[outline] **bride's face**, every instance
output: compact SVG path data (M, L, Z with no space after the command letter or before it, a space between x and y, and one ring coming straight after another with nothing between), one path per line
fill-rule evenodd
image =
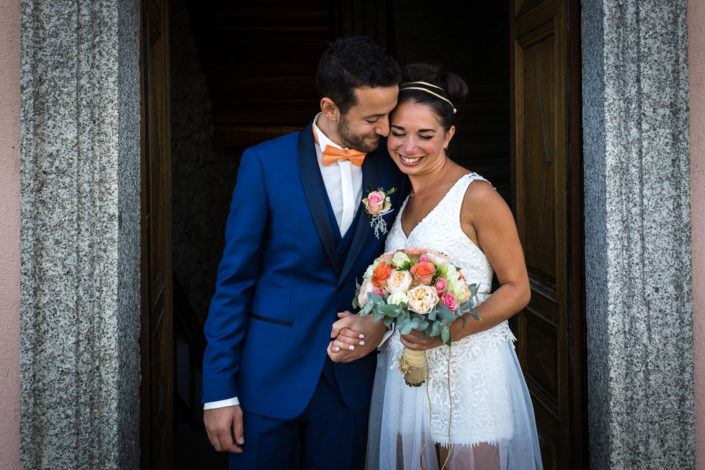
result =
M445 151L456 129L452 126L447 132L443 129L438 118L429 106L413 102L405 102L400 104L391 115L390 124L391 129L387 144L389 153L402 172L409 175L420 175L429 173L443 166L447 157Z

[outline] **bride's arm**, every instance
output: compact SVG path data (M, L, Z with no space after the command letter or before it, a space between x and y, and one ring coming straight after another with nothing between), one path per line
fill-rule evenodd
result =
M465 328L461 320L456 320L451 326L451 340L456 341L466 336L486 330L513 316L528 304L530 297L529 281L523 253L513 215L505 201L488 183L478 181L471 183L466 193L461 211L461 226L468 237L483 251L494 270L500 287L477 308L480 321L467 314ZM429 338L423 339L418 335L413 333L402 338L402 342L411 349L428 349L442 344L438 338Z
M470 317L466 323L466 328L462 328L462 321L456 329L454 339L459 339L470 334L488 329L508 319L525 307L531 298L528 275L524 257L513 215L509 207L499 193L486 182L478 181L469 185L461 211L461 226L466 234L484 253L494 270L500 287L476 309L481 320L477 321Z

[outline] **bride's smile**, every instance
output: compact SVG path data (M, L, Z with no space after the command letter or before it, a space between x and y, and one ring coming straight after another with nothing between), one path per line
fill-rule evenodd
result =
M446 155L445 149L452 138L455 128L453 127L446 132L438 119L428 106L414 102L403 102L395 109L391 117L390 134L388 138L388 150L400 170L411 177L432 174L443 166Z

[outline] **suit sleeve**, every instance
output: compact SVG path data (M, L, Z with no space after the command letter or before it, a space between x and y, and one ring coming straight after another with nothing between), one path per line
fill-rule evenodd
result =
M203 402L211 402L237 396L236 377L240 367L240 353L247 323L248 314L260 265L269 213L262 165L256 152L252 148L245 150L242 156L225 231L225 247L218 269L215 293L212 298L204 330L207 343L203 363Z

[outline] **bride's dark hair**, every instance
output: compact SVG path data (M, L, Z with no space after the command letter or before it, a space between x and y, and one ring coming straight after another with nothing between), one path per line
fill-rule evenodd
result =
M456 110L461 108L468 93L468 86L461 77L438 64L420 63L412 63L403 68L403 79L399 94L398 103L411 102L423 103L431 107L439 119L443 128L447 131L454 123Z

